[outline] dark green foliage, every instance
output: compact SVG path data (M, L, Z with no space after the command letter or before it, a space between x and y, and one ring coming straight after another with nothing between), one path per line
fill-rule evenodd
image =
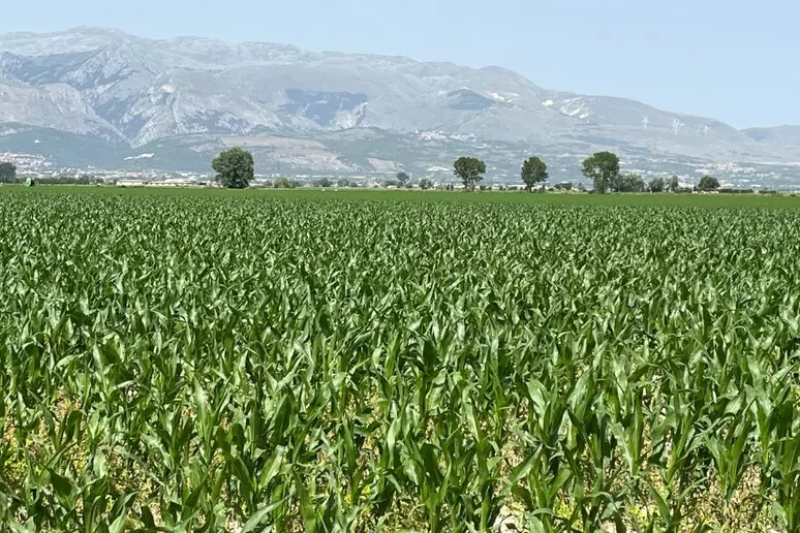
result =
M65 175L50 177L37 177L37 184L42 185L100 185L105 183L102 179L92 175L86 174L82 174L81 176L75 177Z
M281 176L276 179L273 186L274 188L287 189L292 189L296 187L296 183L284 176Z
M251 153L240 148L236 147L221 153L216 157L212 163L212 167L217 173L216 180L225 187L239 189L246 188L254 178L254 161Z
M410 179L410 178L407 173L403 172L401 172L397 174L396 179L399 184L400 187L406 187Z
M593 182L595 192L602 194L612 187L620 172L620 164L619 157L615 154L608 152L599 152L583 161L582 171L585 176Z
M521 176L522 180L525 184L529 192L536 184L545 182L548 178L548 174L547 165L538 157L530 157L522 163Z
M663 178L658 177L651 180L648 186L649 191L653 193L659 193L665 191L665 182Z
M711 191L716 190L720 188L720 184L717 178L710 176L703 176L700 180L697 186L697 190L702 191Z
M13 163L9 162L0 162L0 183L12 183L16 181L17 173L17 168Z
M478 182L482 180L483 176L486 172L486 164L482 161L476 158L470 157L462 157L454 162L454 174L461 179L466 189L473 190Z
M673 192L673 193L677 192L680 187L679 180L677 176L673 176L670 181L668 187L669 192Z
M430 189L433 188L433 183L430 179L426 178L423 178L419 180L419 187L424 190Z
M630 193L637 193L644 192L645 188L645 184L643 178L637 174L620 174L613 182L613 187L612 185L613 192Z
M728 194L754 194L755 191L752 189L746 189L724 188L720 188L717 192ZM759 191L760 194L765 194L765 191Z

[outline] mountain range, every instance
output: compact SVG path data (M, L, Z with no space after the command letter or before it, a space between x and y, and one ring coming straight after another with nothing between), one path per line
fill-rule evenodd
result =
M52 34L16 33L0 35L0 151L41 155L57 167L93 167L113 169L207 170L213 154L227 146L242 145L252 150L263 174L389 174L402 170L418 175L444 173L459 154L484 157L497 179L514 179L522 157L534 154L547 156L555 172L570 178L578 172L578 161L595 150L610 149L621 154L626 167L647 173L682 173L689 176L708 171L746 181L793 182L800 155L800 126L738 130L716 119L663 111L633 100L606 96L589 96L545 89L516 73L496 66L476 69L443 62L417 62L409 58L307 51L292 46L264 43L230 43L195 37L151 40L108 29L82 27Z

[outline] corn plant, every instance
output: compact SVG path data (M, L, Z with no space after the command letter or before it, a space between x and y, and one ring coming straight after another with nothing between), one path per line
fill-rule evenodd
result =
M8 188L0 197L0 528L13 531L491 531L503 522L527 532L800 530L799 323L800 211L738 208L646 207L419 201L215 194L62 192Z

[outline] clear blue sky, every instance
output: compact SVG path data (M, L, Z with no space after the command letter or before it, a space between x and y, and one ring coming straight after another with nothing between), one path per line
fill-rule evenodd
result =
M800 29L800 1L792 0L566 0L293 0L279 2L267 0L33 0L29 2L5 2L0 12L0 32L58 30L80 25L109 26L147 37L193 35L230 40L255 40L293 44L307 49L403 55L422 60L444 60L471 66L499 65L518 71L543 87L584 93L628 96L668 110L715 117L738 127L800 123Z

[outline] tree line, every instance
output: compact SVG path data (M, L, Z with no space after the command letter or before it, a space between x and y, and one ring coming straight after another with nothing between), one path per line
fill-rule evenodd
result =
M593 183L594 191L601 194L609 192L677 192L680 187L677 176L674 176L668 181L660 177L654 178L647 184L639 174L621 174L619 156L610 152L597 152L582 162L582 174ZM471 190L482 180L486 170L486 163L474 157L461 157L455 161L453 172L460 179L466 189ZM548 167L539 157L531 157L523 161L521 168L521 179L529 192L538 184L546 182L549 178ZM712 176L704 176L697 186L697 190L710 191L719 189L720 182ZM559 184L555 188L571 188L563 185Z
M582 174L593 183L594 192L601 194L609 192L629 193L642 192L677 192L680 186L677 175L668 180L658 177L646 183L640 175L621 173L619 156L610 152L597 152L582 162ZM216 179L221 185L231 188L246 188L254 178L254 161L251 153L240 148L233 148L221 153L212 163L212 167L217 173ZM453 172L461 181L467 190L474 190L482 180L487 171L486 162L474 157L460 157L454 162ZM521 178L527 190L531 191L539 184L545 183L549 178L548 165L540 158L534 156L527 159L521 164ZM704 176L697 185L697 190L704 191L719 190L720 182L712 176ZM409 175L402 171L396 177L395 186L404 187L411 181ZM290 188L296 185L285 178L279 178L274 187ZM427 179L423 179L418 182L421 189L433 188L433 182ZM557 185L558 189L572 189L571 182ZM319 183L322 187L334 185L329 180L324 179ZM339 185L344 186L341 179Z

